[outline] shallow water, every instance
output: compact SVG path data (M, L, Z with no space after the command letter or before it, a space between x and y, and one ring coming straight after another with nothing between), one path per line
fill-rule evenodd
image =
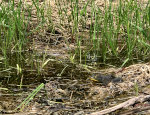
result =
M21 60L16 60L19 58L14 57L8 59L7 64L9 66L5 66L3 60L1 60L1 65L0 69L1 71L0 78L1 83L0 88L1 86L0 93L0 113L9 113L11 114L18 113L20 108L16 111L14 111L38 86L42 83L46 84L45 85L26 106L23 107L20 114L29 114L33 113L33 114L37 113L46 114L79 114L79 113L83 114L93 112L97 110L101 110L108 107L116 105L118 103L125 101L127 96L135 95L134 91L130 92L125 92L121 94L117 94L113 95L106 92L107 86L104 86L100 83L91 81L90 76L94 73L100 73L100 70L103 67L97 67L99 69L91 68L91 66L86 66L78 64L73 64L68 62L61 59L57 59L48 55L43 57L43 55L33 55L33 53L28 52L23 54ZM45 60L49 60L44 67L43 64L47 61ZM16 63L21 70L17 69ZM108 66L104 65L103 68ZM119 111L115 111L118 113Z

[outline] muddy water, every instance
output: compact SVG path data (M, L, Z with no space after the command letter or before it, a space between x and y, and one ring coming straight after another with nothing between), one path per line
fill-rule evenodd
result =
M83 109L88 110L93 109L93 105L98 105L102 102L97 102L96 104L88 99L88 97L89 89L92 84L92 83L88 78L90 75L90 73L86 71L83 67L78 67L74 64L70 64L66 62L64 62L60 60L56 60L53 58L48 56L46 59L53 59L43 68L41 68L43 61L42 63L43 56L33 56L28 54L23 57L22 56L22 60L15 60L18 59L14 56L13 58L9 58L7 62L7 66L1 65L1 83L0 88L1 86L0 93L0 112L4 114L13 114L19 111L14 111L15 108L26 98L39 84L44 83L45 87L40 90L40 91L23 110L22 112L28 114L40 112L41 114L52 113L56 113L63 114L70 113L82 112ZM21 69L21 73L18 73L16 64L18 64Z
M33 114L57 114L64 115L68 114L72 115L73 114L80 115L90 113L98 110L102 110L109 107L117 104L127 100L129 96L137 95L135 90L131 90L126 91L127 87L123 92L120 88L123 84L123 86L128 86L128 82L116 84L109 83L107 87L98 82L91 81L90 77L93 73L97 73L97 74L101 73L99 68L98 70L90 67L77 64L72 64L66 61L60 59L56 59L48 55L33 55L33 52L29 53L25 53L20 60L16 60L18 55L14 55L13 54L14 58L9 58L7 62L7 66L4 65L4 61L1 59L0 73L1 71L0 78L1 83L0 86L0 114L24 114L28 115ZM44 83L44 86L27 105L22 108L15 109L42 83ZM140 79L136 77L132 70L133 67L132 66L122 70L112 70L114 71L118 71L116 75L121 76L126 75L128 79L130 79L129 74L125 74L131 71L133 72L132 78L138 79L140 82ZM135 65L134 68L135 72L143 71L143 68L147 69L148 65ZM111 114L119 114L120 111L117 111ZM17 64L19 69L20 67L20 72L18 71L16 63ZM47 60L49 60L47 64L43 65ZM112 73L107 70L106 73ZM146 74L140 74L142 79L142 75Z
M38 55L33 55L33 51L31 56L30 53L22 56L21 60L16 60L17 55L13 58L9 58L7 66L4 66L3 60L0 62L2 63L0 68L1 72L0 77L1 81L0 88L1 86L0 93L0 113L5 114L38 114L36 113L43 114L71 114L69 115L76 114L76 115L90 113L95 111L104 109L122 102L128 99L128 95L129 96L137 95L135 90L127 91L120 91L120 87L123 85L128 85L127 83L113 84L110 83L107 87L98 82L91 81L90 76L94 73L100 73L100 67L98 70L96 69L77 64L72 64L66 61L49 56ZM44 86L27 105L20 109L20 108L14 111L33 91L33 90L37 88L41 83L44 83ZM117 75L124 75L133 67L129 67L125 69L118 72L121 72ZM135 65L135 71L137 67L139 73L141 68L148 66L146 65ZM17 68L17 63L21 69L20 74ZM43 67L42 67L46 60L49 60L47 64ZM135 76L134 77L139 80L141 80ZM128 74L125 76L129 77ZM107 70L108 74L110 72ZM117 115L119 112L117 110ZM141 76L142 79L142 73ZM115 92L117 93L112 93Z

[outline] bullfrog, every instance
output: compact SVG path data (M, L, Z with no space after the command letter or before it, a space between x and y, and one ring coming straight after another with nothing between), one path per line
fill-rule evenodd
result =
M95 75L96 74L93 75L89 78L93 81L99 82L103 85L107 86L110 82L117 83L119 82L123 82L123 79L120 77L116 77L112 74L105 75L101 74Z

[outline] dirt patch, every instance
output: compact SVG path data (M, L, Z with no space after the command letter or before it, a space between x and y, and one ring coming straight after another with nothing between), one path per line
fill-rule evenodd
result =
M145 64L138 64L132 65L128 67L120 69L113 69L113 68L105 70L105 72L103 71L105 74L110 72L111 75L112 73L117 77L121 77L123 80L123 82L119 83L112 83L114 82L109 83L104 92L107 90L107 92L111 92L107 94L109 94L114 95L112 94L116 95L124 93L130 93L132 92L137 93L135 92L140 93L138 92L144 93L148 92L148 89L147 85L148 86L150 82L150 72L149 74L150 67L149 63ZM94 90L90 90L93 91L93 95L95 92ZM142 89L144 88L145 90ZM104 90L103 88L102 90Z

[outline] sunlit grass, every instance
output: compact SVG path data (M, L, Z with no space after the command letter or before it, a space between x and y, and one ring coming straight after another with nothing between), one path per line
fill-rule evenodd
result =
M12 55L15 57L17 62L15 63L20 63L21 60L24 60L24 58L22 55L24 51L29 49L28 44L30 40L28 39L32 36L33 32L38 31L38 30L44 23L44 9L43 7L39 8L39 2L37 1L32 0L30 6L29 4L25 4L24 1L18 1L17 5L16 2L11 0L7 2L3 1L0 5L0 35L1 33L0 40L0 51L1 55L6 59L2 61L4 62L6 67L10 65L8 60ZM32 21L32 11L34 7L36 11L36 19L34 22L30 22ZM31 24L34 23L37 22L37 24L38 25L34 26ZM14 56L15 55L17 56Z
M137 1L120 1L118 5L114 7L112 2L104 6L104 10L102 10L96 5L94 0L89 1L85 2L83 6L80 5L78 0L71 0L70 2L68 1L64 1L64 6L65 4L69 10L68 5L69 4L70 4L71 14L71 18L67 19L71 19L72 25L72 35L75 40L75 42L77 46L75 53L79 55L75 56L79 57L79 61L80 63L84 63L83 58L87 56L88 52L92 55L96 55L98 60L96 61L100 60L105 63L106 61L107 63L108 58L114 57L120 61L124 66L128 61L136 59L139 60L139 56L142 60L149 57L149 48L147 44L149 43L150 37L149 33L150 31L150 1L144 6L143 6ZM84 30L89 32L89 39L87 45L87 49L81 49L82 44L82 40L88 38L83 38L79 35L82 31L84 35ZM86 24L87 19L88 15L90 15L90 18L88 18L91 22L90 27L88 30L84 28ZM61 3L58 4L59 8L59 12L61 12L60 18L65 16L63 15L67 16L67 13L62 13L65 11L61 9ZM90 13L91 14L86 13L89 12L88 6L92 6L90 8ZM61 20L62 24L63 20Z
M47 64L49 60L44 59L43 63L36 68L34 66L36 65L33 65L34 61L35 53L31 53L29 57L28 58L29 53L28 50L31 43L33 34L34 34L40 30L45 23L44 12L44 8L41 4L41 7L38 0L32 0L30 4L27 4L23 1L18 1L17 4L15 0L11 0L7 1L2 1L0 5L0 35L1 33L0 40L0 56L3 58L0 60L1 66L0 68L3 73L4 69L9 71L4 72L9 76L7 83L11 82L11 79L18 80L19 83L20 81L20 88L22 88L24 82L23 80L26 75L24 75L24 70L27 65L29 70L31 66L31 71L37 69L36 71L37 73ZM9 73L13 73L14 72L16 73L15 78ZM13 70L8 70L8 68L14 68L18 70L17 71ZM31 57L33 58L31 63L31 61L27 61ZM33 13L33 8L35 13L33 18ZM34 17L34 21L32 21L32 20ZM17 64L17 68L16 67Z
M58 1L60 0L55 0L57 7L59 19L60 26L65 26L67 23L68 34L71 34L71 42L76 45L74 53L69 53L76 56L72 59L78 59L79 63L83 63L86 64L88 59L88 55L94 57L94 61L97 62L108 63L112 57L119 61L121 65L126 65L126 63L135 59L145 61L143 60L148 59L149 55L150 23L150 0L144 7L136 1L120 1L118 5L114 6L112 1L108 3L103 6L103 10L96 4L94 0L89 0L85 2L77 0L72 0L70 1L66 0ZM1 32L0 41L0 51L5 59L4 62L6 66L7 64L8 54L16 53L18 59L23 58L21 52L28 48L27 46L28 38L30 37L40 29L44 28L46 23L51 32L55 32L55 26L59 26L58 24L59 23L55 24L54 20L51 16L54 10L50 7L44 12L45 3L40 7L38 0L31 0L32 4L27 7L21 1L15 6L15 1L9 1L8 4L3 5L2 3L0 6L0 34ZM32 23L31 21L32 17L31 13L33 9L33 6L36 11L37 21L37 25L33 28L28 28ZM86 48L82 48L82 46L86 46ZM69 42L68 44L66 40L66 42L69 47ZM85 37L85 33L87 36Z

